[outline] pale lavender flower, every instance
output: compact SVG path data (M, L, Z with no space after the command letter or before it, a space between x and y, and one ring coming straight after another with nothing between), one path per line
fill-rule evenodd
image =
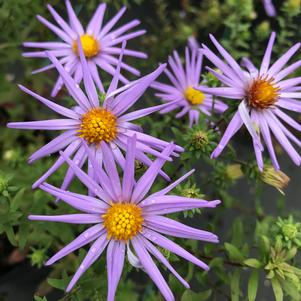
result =
M263 162L262 153L264 149L262 142L264 141L275 169L279 170L279 166L276 156L272 141L272 134L297 166L301 164L301 158L291 143L291 141L301 148L301 142L295 135L291 133L287 127L288 125L298 131L301 131L301 125L283 111L282 109L301 113L301 103L297 99L301 98L300 88L301 77L286 79L292 72L301 66L301 60L285 67L287 63L300 47L300 43L297 43L286 52L274 63L270 64L272 50L276 35L273 31L270 37L260 68L256 68L250 60L246 58L242 59L247 71L244 71L232 57L217 41L212 35L210 36L212 41L225 61L225 62L216 55L207 47L203 46L202 52L221 72L217 72L208 67L208 69L223 83L224 87L210 88L199 87L204 91L214 95L239 101L238 109L228 126L219 144L212 154L212 158L218 157L229 141L232 137L241 127L244 124L252 137L255 153L259 169L263 171Z
M159 289L166 300L175 301L173 294L152 258L151 255L165 266L185 287L189 289L189 284L176 271L155 245L167 250L189 261L205 270L209 268L206 264L163 235L218 243L218 237L212 233L187 226L162 215L198 208L213 208L220 204L220 200L208 201L172 195L167 195L172 189L192 174L193 170L189 172L168 186L152 194L148 194L160 170L166 161L163 157L169 157L175 148L172 142L162 151L162 158L157 158L139 180L135 180L135 169L136 135L128 139L125 166L122 180L120 180L118 171L108 146L103 142L103 150L109 159L103 168L96 163L92 154L91 159L97 180L92 179L66 156L62 154L81 182L90 190L95 192L96 197L86 196L57 188L46 183L41 185L40 188L65 202L83 213L75 214L48 216L38 215L30 215L28 219L33 220L72 223L77 224L94 224L47 261L46 265L51 265L63 257L89 243L93 243L68 286L67 291L71 290L82 275L101 255L107 247L107 268L108 288L107 301L114 301L115 293L122 273L126 250L128 259L133 266L143 269L150 277ZM87 148L87 152L91 155L91 151Z
M273 0L263 0L263 3L266 14L270 17L275 17L276 15L276 10L274 5L272 1Z
M136 19L116 29L112 30L124 13L127 8L123 7L108 23L103 24L103 20L106 8L106 3L100 4L92 17L85 30L76 15L71 5L69 0L65 0L69 19L69 23L64 20L48 3L47 7L58 26L54 25L43 17L38 14L37 19L59 37L61 41L49 42L25 42L23 46L43 49L43 51L25 52L23 56L28 57L47 58L46 50L48 51L59 60L66 70L74 79L77 84L83 79L83 69L80 62L77 42L78 36L80 38L88 64L93 80L100 91L104 92L102 81L97 69L99 68L113 76L116 71L118 60L115 56L121 54L121 48L117 46L123 42L144 34L146 30L138 30L130 33L126 33L141 23ZM137 51L126 49L123 54L139 58L146 58L147 54ZM62 87L64 81L60 74L51 94L54 97ZM120 67L139 77L140 73L137 69L122 62ZM55 67L53 63L47 66L34 71L33 73L37 73L45 71ZM124 84L129 82L124 76L120 75L120 79Z
M77 104L75 108L69 109L57 104L31 91L23 86L20 86L21 90L30 95L65 118L39 121L9 123L8 127L12 128L42 130L63 130L64 132L30 156L29 163L62 150L66 156L70 157L74 154L73 161L81 167L87 162L87 155L85 151L83 141L87 142L99 164L107 160L103 154L103 140L114 154L114 158L123 169L125 165L125 160L121 150L125 150L128 137L137 134L137 149L135 155L137 159L148 166L152 161L146 154L170 160L172 158L162 155L160 151L164 149L168 143L152 136L142 133L140 127L132 123L132 121L162 109L164 105L156 106L126 113L138 100L153 81L163 70L165 66L160 66L153 72L127 85L117 89L123 52L121 53L115 74L102 103L101 104L81 46L79 42L81 63L83 67L85 94L80 87L65 70L52 53L48 56L59 72L67 88L69 93ZM34 189L43 182L65 162L64 157L60 156L56 162L44 175L33 184ZM69 167L62 185L62 189L67 189L74 176L73 170ZM89 161L88 164L88 172L93 178L94 172ZM183 151L182 147L176 146L173 155L177 155L175 151ZM167 175L161 172L165 178L169 179Z
M200 113L210 116L212 112L222 113L227 109L227 105L216 99L213 99L211 95L206 94L194 88L200 84L201 71L202 67L202 54L196 49L197 45L195 42L192 46L191 51L187 46L185 52L185 66L182 65L178 52L174 50L173 55L168 58L170 70L165 69L164 72L171 84L167 84L158 82L153 83L152 87L161 92L154 94L169 105L160 111L161 114L167 113L176 109L181 109L176 115L176 118L181 118L188 113L189 119L189 125L191 128L193 124L198 124Z

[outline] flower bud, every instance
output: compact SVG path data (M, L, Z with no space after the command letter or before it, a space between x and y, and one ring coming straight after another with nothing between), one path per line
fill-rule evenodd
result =
M242 177L243 175L240 164L232 164L227 166L225 171L226 173L226 175L229 179L234 181Z

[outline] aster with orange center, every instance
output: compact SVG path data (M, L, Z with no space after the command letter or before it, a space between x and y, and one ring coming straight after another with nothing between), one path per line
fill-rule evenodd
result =
M217 99L213 100L212 96L201 91L194 88L200 84L202 64L202 54L198 52L198 46L195 40L190 39L188 42L189 44L185 51L185 70L182 64L178 52L174 51L172 55L168 59L170 70L165 68L164 72L170 83L169 84L158 82L153 83L151 86L160 92L155 94L157 96L164 102L170 104L159 113L164 114L177 109L181 111L176 114L176 118L181 118L188 113L190 127L194 124L198 124L200 113L209 116L213 112L221 114L227 109L227 105Z
M234 134L240 129L243 124L245 125L252 138L253 145L258 166L261 171L263 170L263 153L265 144L273 165L276 170L280 168L272 141L273 135L296 165L301 165L301 157L293 145L293 143L301 148L301 142L287 127L287 125L300 132L301 128L300 124L282 110L286 110L301 113L301 102L297 99L301 99L301 77L285 78L301 66L301 60L290 65L286 66L288 62L299 49L301 44L298 43L293 46L272 64L271 61L272 50L276 36L277 35L273 32L270 37L260 68L256 68L252 62L246 58L242 59L242 68L212 35L210 37L222 58L218 56L204 44L201 52L219 69L220 73L208 67L206 68L217 77L224 86L215 88L199 87L200 91L217 96L239 101L238 109L229 124L219 144L212 154L212 158L218 157Z
M46 265L51 265L72 252L88 244L92 244L81 264L68 285L67 292L71 290L86 270L107 250L107 264L108 284L107 301L114 301L117 288L122 273L126 252L129 263L137 268L142 268L144 272L148 274L167 301L175 301L175 297L158 267L160 262L169 271L188 289L190 284L176 271L161 252L159 248L167 250L205 270L209 269L208 265L165 236L165 235L214 243L218 243L218 237L214 234L207 231L196 229L174 220L163 215L198 208L214 208L221 202L218 200L208 201L200 199L183 197L168 193L192 174L194 170L189 172L168 186L154 193L148 194L152 186L166 160L158 157L138 180L135 179L135 155L137 143L137 138L135 134L128 141L125 162L125 166L121 179L107 144L102 141L104 154L113 164L105 164L103 168L97 163L91 151L86 144L86 150L93 166L96 175L95 179L91 178L66 156L62 154L80 181L90 190L95 191L95 197L87 196L57 188L46 183L39 187L46 192L60 199L74 208L81 211L81 213L51 216L39 215L30 215L28 219L33 220L82 224L91 224L91 226L47 261ZM175 144L171 143L162 151L162 157L169 157L174 150ZM157 259L158 263L154 263L153 259Z
M94 14L85 30L74 11L69 0L66 0L66 4L69 22L66 22L55 10L49 3L47 7L58 26L53 24L43 17L39 15L37 17L39 21L57 35L61 41L57 42L26 42L22 44L26 47L43 49L40 51L35 51L22 53L24 57L42 58L48 58L46 51L50 52L54 56L59 59L60 62L74 79L76 83L80 83L83 78L83 70L79 56L77 41L79 36L85 57L88 59L88 64L93 80L100 91L104 92L104 88L97 68L99 68L112 76L115 74L118 62L116 55L120 55L121 51L120 45L123 41L127 41L144 34L146 30L139 30L128 33L126 33L141 23L137 19L133 20L122 26L113 30L113 28L125 12L126 8L124 6L107 24L103 24L103 20L106 9L106 3L100 4ZM122 52L126 55L138 58L147 58L146 54L135 50L126 49ZM60 74L51 94L52 97L56 96L64 84L63 79ZM122 62L121 67L125 70L137 76L141 74L137 69ZM32 72L35 74L46 71L55 67L53 63ZM124 76L120 74L120 79L124 84L129 82Z
M164 108L167 105L161 105L126 113L138 100L153 81L164 69L166 65L162 65L153 72L125 86L117 88L119 79L123 52L125 48L125 42L123 43L122 50L116 72L105 96L103 103L100 103L99 96L93 81L85 54L79 39L78 48L83 69L85 90L81 89L58 61L53 54L48 53L50 59L59 72L67 88L69 93L76 103L75 107L70 110L39 95L20 85L21 90L30 95L64 117L60 119L26 122L13 122L8 124L9 128L50 130L63 130L64 132L37 151L29 159L30 163L44 157L62 150L67 157L73 157L73 161L82 169L88 161L88 174L95 178L95 173L85 150L86 143L92 151L93 155L99 164L112 164L103 154L104 144L108 145L114 159L123 169L125 160L124 155L128 138L136 134L137 142L136 159L149 167L152 162L148 155L162 157L161 152L169 143L143 133L141 128L133 123L132 121ZM53 166L32 185L34 189L42 183L65 162L64 156L59 156ZM74 172L69 168L62 184L62 189L66 189L74 178ZM180 146L176 146L172 156L176 156L183 150ZM169 177L161 170L161 175L169 181ZM164 156L167 161L173 158Z

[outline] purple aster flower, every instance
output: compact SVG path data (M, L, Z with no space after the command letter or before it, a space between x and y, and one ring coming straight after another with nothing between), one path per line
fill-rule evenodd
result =
M264 148L262 142L264 141L275 169L279 170L279 165L275 153L272 141L272 134L297 166L301 164L301 160L300 156L291 143L291 141L301 147L301 141L287 129L287 125L301 132L301 127L299 123L286 114L282 109L301 113L301 104L297 99L301 98L300 88L301 77L284 79L301 65L301 60L285 67L287 63L300 47L300 43L295 44L277 60L272 65L270 62L273 45L275 40L276 34L273 32L270 37L260 68L256 68L249 59L244 58L242 62L247 71L244 71L225 49L222 47L212 35L210 36L212 41L225 61L225 62L216 55L207 47L203 46L202 53L220 70L221 74L209 68L208 69L223 83L224 87L210 88L199 87L204 91L221 97L238 100L240 103L219 144L212 154L212 158L218 157L229 141L232 137L240 128L244 124L252 137L255 153L259 169L263 171L263 164L262 153Z
M107 247L107 253L108 292L107 301L113 301L118 284L122 273L126 250L128 259L133 266L142 268L147 273L157 286L167 301L175 300L174 296L153 260L151 255L165 266L185 287L189 288L188 284L176 271L155 245L168 250L202 268L208 270L207 265L174 242L163 235L168 235L188 239L192 239L217 243L219 238L212 233L187 226L162 215L197 208L213 208L220 204L220 200L208 201L166 194L192 174L193 170L189 172L165 188L150 195L147 195L166 159L158 157L137 182L134 176L134 164L136 148L136 134L128 140L125 165L121 182L117 169L107 144L103 142L104 151L110 160L104 165L104 169L96 162L92 153L91 160L97 180L92 179L67 157L62 153L66 160L82 183L90 190L95 192L96 197L87 196L59 189L46 183L41 185L40 188L65 202L83 213L51 216L29 215L30 220L61 222L79 224L94 224L47 261L46 265L51 265L63 257L87 244L93 243L67 288L69 292L84 272L98 259ZM173 142L162 151L162 157L170 156L174 148ZM87 147L87 151L91 156L91 150Z
M198 123L200 112L206 115L210 116L213 110L218 113L222 113L227 109L227 105L218 100L213 100L212 96L204 93L200 90L196 90L194 87L199 86L202 66L202 54L197 49L195 44L191 51L187 46L185 52L185 70L182 64L179 55L177 51L173 51L173 55L168 58L170 70L165 69L164 72L171 84L168 84L156 82L151 86L161 92L154 94L169 105L167 106L159 112L163 114L179 108L180 112L176 114L176 118L180 118L187 114L189 115L189 126L191 126Z
M77 42L79 36L84 53L88 61L88 67L92 75L92 79L96 84L99 90L104 92L103 84L96 67L98 67L113 76L116 71L118 60L115 56L121 54L121 48L116 45L144 34L146 30L140 30L130 33L126 32L137 26L140 22L136 19L112 31L112 29L125 12L126 8L124 7L104 26L103 19L106 8L105 3L99 5L85 31L76 15L71 5L69 0L65 0L69 19L69 24L48 4L47 6L58 26L51 23L43 17L39 15L37 16L38 20L58 36L62 40L59 42L25 42L23 46L43 49L43 51L25 52L22 56L29 57L48 58L45 50L50 52L54 56L59 59L60 63L64 66L65 70L73 77L77 84L83 79L83 69L79 57L79 52ZM64 80L60 74L51 94L54 98L62 87ZM139 58L147 58L146 54L137 51L126 49L123 54ZM140 72L136 69L122 62L121 67L133 74L139 76ZM33 73L37 73L45 71L55 67L53 63L47 66L34 71ZM120 75L120 80L124 83L129 82L124 76Z
M20 86L21 90L35 98L57 113L65 118L39 121L21 122L8 123L9 128L48 130L64 130L61 134L37 151L29 159L29 163L64 149L64 155L69 157L74 155L73 160L81 168L87 160L87 156L83 142L88 143L96 160L100 163L107 160L103 154L103 141L109 147L119 165L124 169L125 161L122 151L126 149L127 139L135 134L137 135L137 149L135 153L136 159L149 166L152 160L145 154L162 157L167 160L172 159L160 153L169 143L143 133L140 127L132 123L132 121L162 109L164 105L156 106L126 113L137 101L152 82L163 70L166 66L162 65L153 72L117 90L123 50L119 59L116 72L105 96L104 103L100 102L88 65L79 41L79 49L81 62L83 69L85 94L51 52L47 54L59 72L70 94L77 104L75 108L69 109L57 104L31 91L23 86ZM60 155L56 162L42 177L33 184L33 188L37 187L43 182L65 162L64 157ZM73 171L69 167L62 185L62 189L66 189L74 177ZM183 151L182 147L176 146L172 155L177 155L175 151ZM93 177L94 171L88 163L88 172ZM167 174L160 172L168 180Z
M274 4L273 5L272 0L263 0L263 3L266 14L270 17L275 17L276 15L276 10Z

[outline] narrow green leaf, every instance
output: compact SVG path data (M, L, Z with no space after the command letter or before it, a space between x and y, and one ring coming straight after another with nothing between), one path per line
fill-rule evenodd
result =
M281 283L281 285L283 289L287 294L293 298L293 300L301 300L301 296L298 291L298 287L297 287L289 280L282 280Z
M244 257L240 250L235 246L229 243L225 243L225 248L229 255L230 259L237 262L241 262L244 261Z
M17 243L14 232L13 227L9 225L5 225L4 227L7 237L9 241L13 246L17 246Z
M256 268L256 269L261 267L262 265L262 263L258 260L254 258L249 258L245 260L244 261L243 263L250 267Z
M244 230L243 229L243 224L240 218L236 218L234 222L233 221L232 232L232 239L231 243L236 246L239 247L242 245L243 239Z
M275 298L276 301L283 301L283 291L281 286L278 280L276 279L278 278L273 278L272 280L271 278L272 287L274 292Z
M259 271L257 270L252 270L249 280L248 285L248 300L250 301L254 301L256 298L258 286L259 275Z
M208 289L210 290L203 291L205 292L196 293L190 290L186 290L183 294L181 300L182 301L205 301L209 299L212 293L212 290Z
M65 281L62 279L58 279L48 278L47 281L52 287L63 290L65 289L66 285Z
M239 301L240 289L239 290L240 276L240 271L239 269L235 269L234 273L231 276L231 280L230 284L231 290L231 301Z

